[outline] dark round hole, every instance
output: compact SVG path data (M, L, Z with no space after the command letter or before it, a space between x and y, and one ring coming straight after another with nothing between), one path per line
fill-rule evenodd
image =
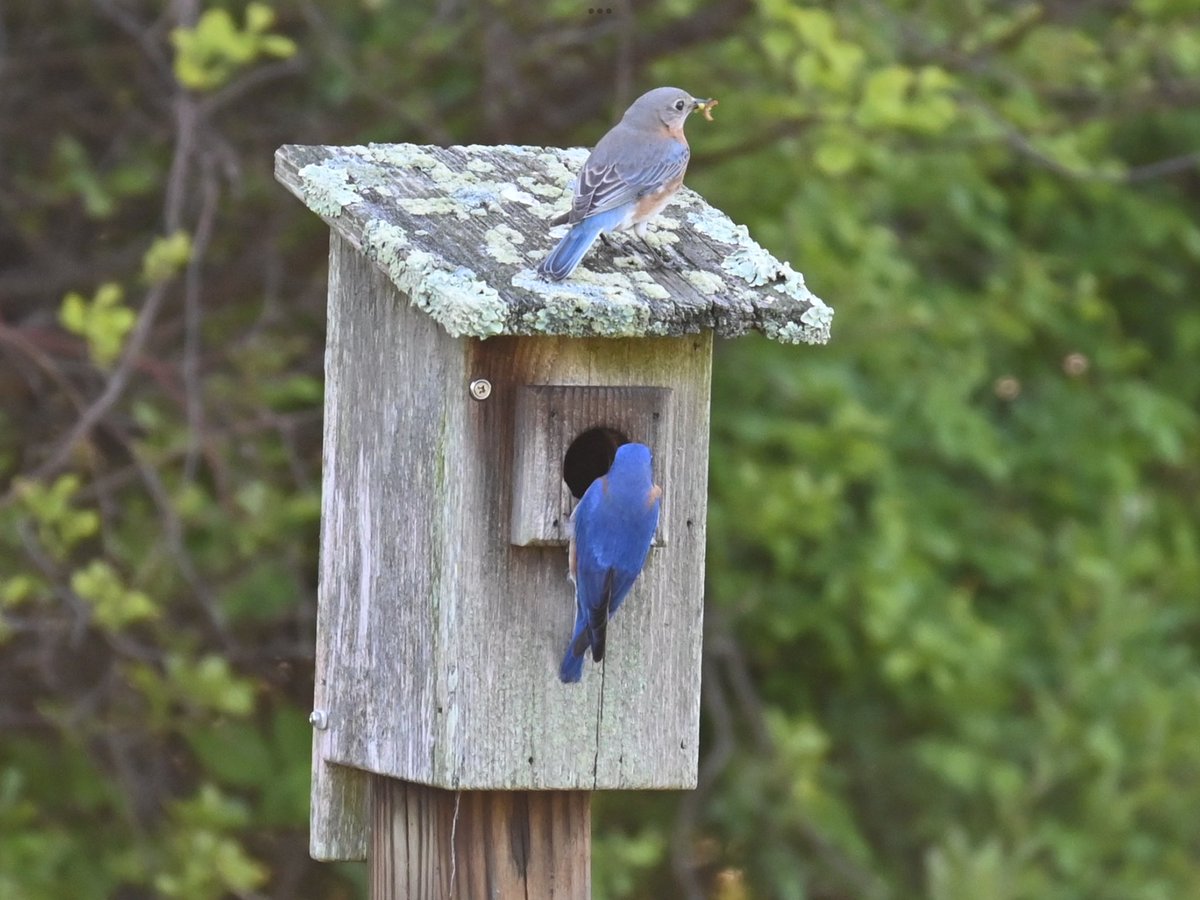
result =
M579 434L567 449L563 464L563 478L576 499L580 499L593 481L607 473L612 464L617 448L630 441L623 433L607 427L596 427Z

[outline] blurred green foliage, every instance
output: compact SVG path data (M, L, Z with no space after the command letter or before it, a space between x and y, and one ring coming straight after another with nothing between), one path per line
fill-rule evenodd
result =
M260 56L289 57L295 54L297 47L291 39L268 31L275 21L275 12L271 7L259 2L250 2L245 9L245 28L239 29L229 11L219 7L206 9L193 27L178 27L172 30L170 37L175 50L174 73L181 86L195 90L210 90L224 85L239 70L251 64Z
M204 3L188 20L151 2L27 5L0 13L0 171L0 470L0 898L362 897L362 871L307 860L308 727L319 505L325 229L270 180L270 154L279 143L360 141L592 143L637 91L668 82L722 100L714 124L693 122L691 184L796 267L838 312L827 348L785 348L753 337L719 345L715 366L701 789L688 795L598 796L594 838L597 898L1172 898L1200 895L1200 589L1200 176L1200 21L1192 4L901 0L802 4L778 0L673 0L597 18L573 2Z
M108 282L100 286L90 302L76 292L69 292L63 300L59 315L59 322L67 330L86 339L91 359L102 367L108 367L118 358L126 336L135 323L136 317L134 311L124 304L124 290L119 284Z

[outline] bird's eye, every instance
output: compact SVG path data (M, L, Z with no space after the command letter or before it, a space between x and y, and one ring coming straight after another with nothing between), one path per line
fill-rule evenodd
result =
M677 111L683 111L686 105L684 100L680 99L675 102L674 107Z

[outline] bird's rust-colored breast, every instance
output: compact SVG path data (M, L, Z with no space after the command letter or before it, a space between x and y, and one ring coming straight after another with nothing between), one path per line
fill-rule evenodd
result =
M683 172L677 178L673 179L657 191L647 194L636 201L633 219L634 224L647 220L658 214L668 203L672 197L679 189L683 182Z

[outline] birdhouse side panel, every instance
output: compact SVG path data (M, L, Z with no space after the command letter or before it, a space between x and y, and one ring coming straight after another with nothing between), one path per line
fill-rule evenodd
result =
M327 727L316 734L318 756L344 765L425 783L432 777L439 725L438 678L444 674L440 599L446 556L446 445L456 417L447 386L462 381L462 342L448 337L436 324L409 303L374 265L335 233L326 364L326 407L320 590L317 635L316 707L326 715Z

